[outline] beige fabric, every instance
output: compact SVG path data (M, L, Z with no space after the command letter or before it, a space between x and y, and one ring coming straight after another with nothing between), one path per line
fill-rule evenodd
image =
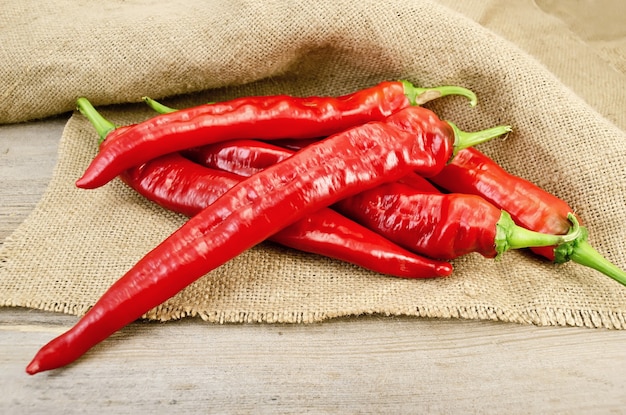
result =
M513 0L509 1L455 0L437 0L443 4L461 13L515 44L541 62L567 86L578 94L603 115L620 127L626 129L626 95L624 88L626 81L626 2L618 0L570 0L566 1L552 0Z
M5 7L0 23L3 47L0 63L0 121L13 122L70 110L76 97L84 94L96 104L128 103L106 108L105 115L118 124L140 121L151 115L141 104L129 104L148 94L156 98L203 90L166 101L176 107L243 95L275 93L310 94L342 94L388 79L406 78L420 85L461 84L479 93L480 105L472 110L462 98L445 98L430 107L468 131L506 123L516 130L507 138L480 147L510 169L566 199L590 228L592 245L622 268L626 268L626 183L623 166L626 155L626 135L624 129L623 56L582 42L578 51L567 50L565 57L587 57L594 62L573 61L553 65L541 44L554 39L545 32L531 40L519 39L530 32L514 21L526 21L533 32L549 28L568 34L567 48L577 45L577 36L555 11L552 16L528 1L505 2L515 14L499 11L497 2L410 1L286 1L210 2L187 0L175 4L55 1L36 5L23 2ZM575 264L551 265L523 252L508 253L498 262L471 255L455 261L455 274L451 278L422 281L389 278L317 256L299 253L266 243L225 264L146 316L161 321L193 314L216 322L312 322L345 315L378 314L500 320L528 324L626 328L626 288L606 277ZM75 114L68 123L60 143L58 164L49 187L35 211L4 244L0 252L0 304L83 314L103 291L143 255L184 222L185 218L166 212L139 198L117 180L97 190L78 190L73 185L97 150L95 131L83 117ZM578 84L585 64L594 66L593 88ZM514 40L558 73L559 78L506 38ZM594 105L590 107L562 81ZM469 15L471 19L456 13L449 6Z

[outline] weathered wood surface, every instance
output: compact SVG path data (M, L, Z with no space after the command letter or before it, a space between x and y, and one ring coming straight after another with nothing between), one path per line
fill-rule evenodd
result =
M23 370L39 347L74 324L77 317L18 308L0 308L0 413L263 413L599 413L626 413L626 331L527 326L477 321L374 317L341 319L313 325L213 325L194 319L163 323L134 323L95 348L78 363L61 370L28 377ZM56 153L66 116L53 119L11 126L0 126L0 241L9 235L30 213L45 190L56 161Z

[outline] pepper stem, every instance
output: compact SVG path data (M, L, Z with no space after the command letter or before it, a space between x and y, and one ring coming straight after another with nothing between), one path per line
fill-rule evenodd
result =
M453 129L455 138L454 145L453 157L461 150L467 148L483 143L497 137L507 134L512 131L512 127L508 126L498 126L475 132L466 132L459 129L454 123L447 121L447 122Z
M443 86L428 88L422 88L414 86L413 84L405 80L400 80L404 87L404 92L412 105L419 106L438 98L451 95L458 95L466 97L470 102L470 106L475 107L477 104L477 96L471 90L458 86Z
M605 258L587 242L587 233L585 228L582 228L584 232L583 237L571 243L555 249L555 262L560 263L566 262L570 260L581 265L594 269L615 280L626 287L626 272L615 265Z
M165 105L155 100L145 96L146 97L142 97L142 100L152 109L158 113L162 114L171 113L177 111L177 109L172 108Z
M109 134L117 128L113 123L103 117L85 97L79 97L76 104L79 112L85 116L89 120L96 130L99 136L99 145L103 142Z
M586 241L583 241L577 245L569 258L576 263L592 268L612 278L626 287L626 272L625 272L605 258Z
M508 212L502 211L500 219L496 225L496 231L495 246L498 257L509 249L517 249L534 247L553 246L560 246L564 244L573 243L585 235L576 218L573 214L569 214L568 218L572 224L569 232L564 235L558 235L548 234L532 231L516 225L511 216Z

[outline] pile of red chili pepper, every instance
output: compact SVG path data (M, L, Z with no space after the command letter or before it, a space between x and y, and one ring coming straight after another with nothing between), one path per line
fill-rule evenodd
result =
M505 170L472 146L509 133L510 126L497 126L480 132L464 132L420 105L442 96L461 95L475 105L477 96L463 87L418 88L405 81L387 82L340 97L297 97L285 95L247 97L175 111L147 98L146 102L161 114L138 124L118 127L102 117L84 97L77 101L78 110L91 121L100 137L100 150L76 185L87 189L102 186L117 177L146 198L168 209L189 216L189 220L124 274L72 328L42 347L25 370L30 374L58 368L73 362L98 343L187 287L194 281L248 249L267 240L286 246L352 263L387 276L418 279L450 276L453 272L451 259L474 252L493 259L509 249L530 248L548 260L560 263L570 260L598 270L626 286L626 274L595 251L587 242L587 231L567 203Z

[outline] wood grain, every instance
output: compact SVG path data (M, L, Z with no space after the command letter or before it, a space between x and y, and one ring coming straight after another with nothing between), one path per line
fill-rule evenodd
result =
M38 121L27 124L13 125L0 125L0 244L32 211L48 185L57 159L57 149L62 130L67 120L67 116L60 116L43 121Z
M61 370L32 377L23 374L24 364L41 345L74 323L74 317L5 309L0 311L0 358L10 379L0 400L7 410L42 411L52 404L55 410L84 413L106 407L107 412L130 413L138 410L252 413L414 413L454 413L462 409L474 413L539 413L554 412L607 413L626 406L623 390L626 361L625 337L622 332L591 333L588 329L542 328L473 321L379 318L344 319L316 325L213 325L190 319L172 323L137 323L123 330L97 347L78 363Z
M356 413L558 413L613 414L626 413L626 331L524 326L483 321L372 317L355 317L308 325L278 325L264 324L216 325L193 319L161 323L134 323L90 351L84 358L64 369L32 376L25 375L24 368L42 345L71 326L77 317L18 308L0 308L0 413L103 413ZM51 177L65 117L0 128L0 240L9 235L34 208Z

